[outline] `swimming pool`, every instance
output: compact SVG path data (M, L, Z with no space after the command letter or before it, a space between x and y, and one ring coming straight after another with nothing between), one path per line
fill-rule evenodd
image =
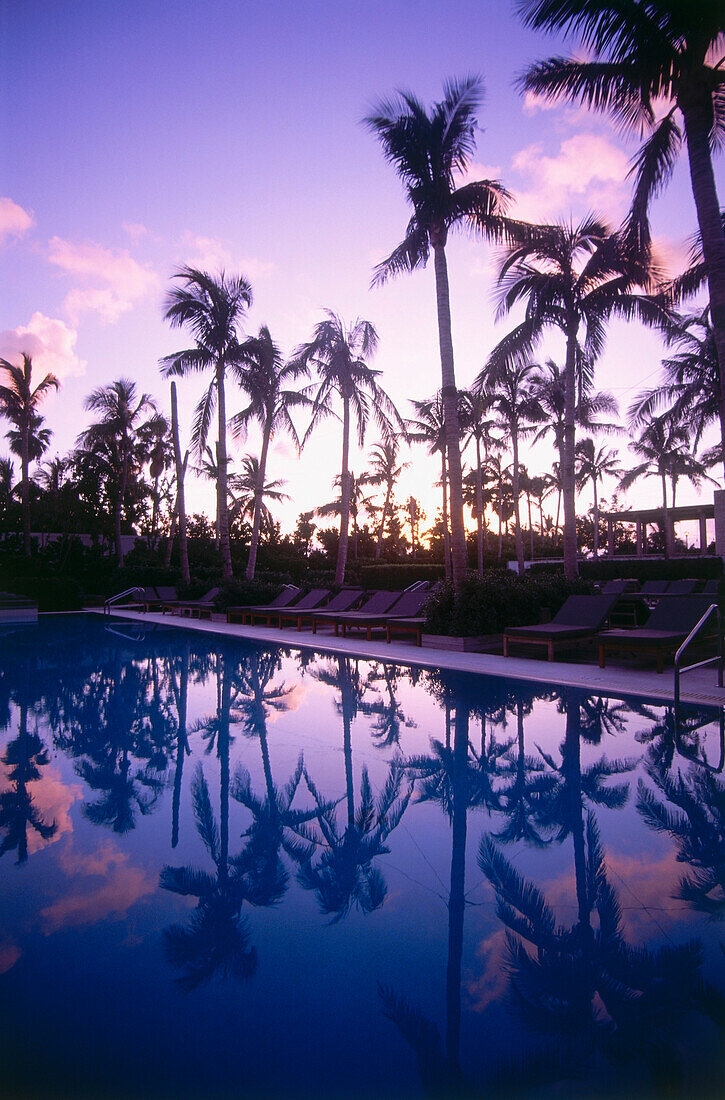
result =
M3 1087L8 1096L413 1096L422 1094L583 1095L721 1095L724 957L725 786L718 772L719 730L708 713L688 712L685 731L676 740L670 707L587 695L584 691L358 660L89 616L59 616L0 636L0 984Z

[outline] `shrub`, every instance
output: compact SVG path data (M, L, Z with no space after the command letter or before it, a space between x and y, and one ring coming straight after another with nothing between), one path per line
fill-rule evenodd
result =
M83 605L83 590L80 584L72 578L56 577L32 577L28 576L15 579L10 590L17 594L26 596L36 601L40 612L63 611L79 611Z
M471 573L466 577L457 596L450 581L445 583L431 595L426 606L426 629L429 633L457 636L471 636L501 633L506 627L537 623L554 615L571 594L589 592L591 587L583 580L567 582L561 573L521 577L509 571L490 571L482 577Z

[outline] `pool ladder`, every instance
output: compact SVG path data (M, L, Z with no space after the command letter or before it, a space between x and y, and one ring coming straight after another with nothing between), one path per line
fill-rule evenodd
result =
M111 606L121 600L135 595L143 597L144 593L144 589L137 586L133 586L105 600L103 606L103 611L104 615L110 615L111 610Z
M725 766L725 711L721 704L718 709L719 720L720 760L718 766L712 765L683 747L680 736L680 681L682 673L717 663L718 669L718 687L722 688L724 667L723 647L722 617L718 604L712 603L677 650L674 659L674 716L675 738L678 752L688 759L714 772L721 772ZM685 652L714 614L717 620L717 655L683 667L682 662ZM708 724L704 721L701 725Z

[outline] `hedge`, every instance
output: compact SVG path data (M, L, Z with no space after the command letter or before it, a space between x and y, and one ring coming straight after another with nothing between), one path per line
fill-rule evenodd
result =
M561 572L521 576L510 571L491 571L481 577L470 573L464 580L457 595L451 582L446 582L431 594L426 606L426 631L435 634L458 636L476 636L500 633L507 627L539 623L551 617L558 611L570 594L591 592L591 587L585 580L567 581Z

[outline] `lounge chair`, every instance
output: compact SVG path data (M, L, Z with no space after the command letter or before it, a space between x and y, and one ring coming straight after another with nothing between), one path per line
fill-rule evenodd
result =
M318 588L311 590L298 601L291 610L294 612L307 610L312 611L320 606L330 595L330 589ZM250 624L254 624L255 620L263 621L266 626L279 625L279 618L284 608L276 608L268 607L247 612L246 619Z
M544 624L507 628L503 638L504 656L509 656L509 646L511 642L534 645L547 646L547 660L553 661L555 649L571 647L572 644L591 640L604 625L618 599L617 594L601 595L573 595L569 597L550 623Z
M148 604L157 602L159 598L157 591L154 586L144 586L136 589L136 595L134 599L129 598L129 602L116 605L119 609L144 611L148 610Z
M151 611L163 611L165 605L178 601L178 596L176 587L172 586L155 586L154 590L156 595L145 601L144 610L148 612Z
M721 581L717 578L711 578L706 581L701 593L698 594L709 595L715 597L719 595Z
M667 587L665 595L669 597L673 595L680 596L694 594L699 583L697 579L681 579L671 581Z
M162 610L165 615L167 610L174 614L195 618L211 618L211 614L214 609L214 601L220 591L220 587L214 587L198 600L180 600L169 603L163 606Z
M338 636L340 621L350 620L350 616L378 615L383 614L389 610L400 597L400 593L380 590L373 593L362 607L354 612L328 612L323 610L314 614L312 621L312 630L315 634L319 625L333 625L335 636Z
M662 672L665 655L676 651L699 620L714 602L709 595L690 596L663 597L652 612L645 626L631 630L613 630L601 632L598 638L600 668L606 667L606 653L616 651L656 656L658 674Z
M614 594L620 595L626 593L636 593L639 589L639 585L636 579L610 579L604 585L601 590L601 594L607 595Z
M254 612L259 612L274 608L288 607L299 596L300 590L296 585L287 584L282 590L268 605L244 605L227 607L227 623L239 622L244 623L247 615Z
M336 620L336 628L342 627L343 638L349 629L366 629L366 640L371 640L372 631L376 629L386 629L393 619L409 618L417 616L428 598L429 592L424 589L416 589L403 592L389 608L387 612L376 613L371 611L368 606L357 612L349 612L338 616Z
M339 613L351 610L364 594L362 589L343 589L324 606L325 613ZM283 628L287 623L295 624L298 632L302 630L304 624L311 625L315 614L315 610L301 610L301 603L287 610L280 611L278 618L278 627Z
M426 616L415 616L408 618L400 618L390 617L386 624L386 641L389 645L394 637L398 637L413 636L415 643L418 647L422 646L422 636L426 623Z

